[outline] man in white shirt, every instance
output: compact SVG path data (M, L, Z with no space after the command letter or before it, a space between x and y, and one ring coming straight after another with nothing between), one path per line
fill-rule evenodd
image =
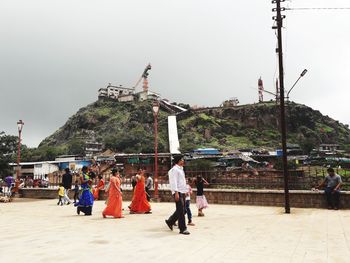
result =
M150 201L151 197L150 199L151 195L151 190L153 187L153 180L151 176L149 176L151 175L147 173L146 176L147 177L145 185L146 196L148 201Z
M184 161L183 156L179 155L174 157L174 165L168 172L170 188L175 201L176 207L176 211L170 216L168 220L165 220L166 223L171 230L173 230L173 226L177 220L178 221L180 232L180 234L188 235L190 234L187 230L185 219L185 201L187 190L188 192L186 182L184 170L183 171Z

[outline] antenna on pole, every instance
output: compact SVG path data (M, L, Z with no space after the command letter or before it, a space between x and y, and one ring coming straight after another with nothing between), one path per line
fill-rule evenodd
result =
M264 91L263 82L261 78L261 76L258 81L258 91L259 99L259 103L262 103L263 101L263 93Z
M276 103L277 105L280 98L279 87L278 78L276 78L276 94L275 92L276 96Z

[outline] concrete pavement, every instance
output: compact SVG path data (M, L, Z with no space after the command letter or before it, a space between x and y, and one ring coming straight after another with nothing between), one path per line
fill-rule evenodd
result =
M101 213L104 207L104 201L95 202L92 216L77 216L73 206L56 206L57 200L36 200L18 199L11 203L0 203L0 262L104 262L252 262L350 262L350 210L293 209L290 215L283 214L283 208L267 207L220 205L210 205L205 217L196 217L195 204L191 205L194 216L193 220L196 226L188 228L191 233L189 236L179 235L177 229L170 231L163 221L176 209L173 203L152 203L153 214L138 215L125 213L125 219L103 219ZM125 209L129 203L125 201L124 205Z

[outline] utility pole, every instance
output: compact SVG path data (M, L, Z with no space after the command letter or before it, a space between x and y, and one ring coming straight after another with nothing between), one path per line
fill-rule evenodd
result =
M285 112L284 89L284 78L283 63L282 40L282 34L283 20L285 17L285 15L281 15L281 12L287 10L283 7L281 7L281 2L284 2L286 0L273 0L271 4L276 4L276 8L271 9L274 12L276 12L276 16L273 17L277 24L277 28L278 47L276 51L278 53L279 61L279 73L280 95L280 112L282 143L282 148L283 154L282 158L283 162L284 184L285 200L285 213L290 213L289 192L289 184L288 179L289 179L287 158L286 135L286 127ZM273 29L276 29L274 26Z
M159 202L158 187L158 117L160 106L160 104L158 100L154 100L152 108L154 117L154 132L155 136L154 143L154 149L155 153L154 158L154 184L155 188L154 193L154 199L158 202Z

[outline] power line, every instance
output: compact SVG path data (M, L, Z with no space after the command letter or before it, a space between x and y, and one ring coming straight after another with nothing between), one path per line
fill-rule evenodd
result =
M350 10L350 7L307 7L303 8L285 8L285 10L292 10L290 11L297 10Z

